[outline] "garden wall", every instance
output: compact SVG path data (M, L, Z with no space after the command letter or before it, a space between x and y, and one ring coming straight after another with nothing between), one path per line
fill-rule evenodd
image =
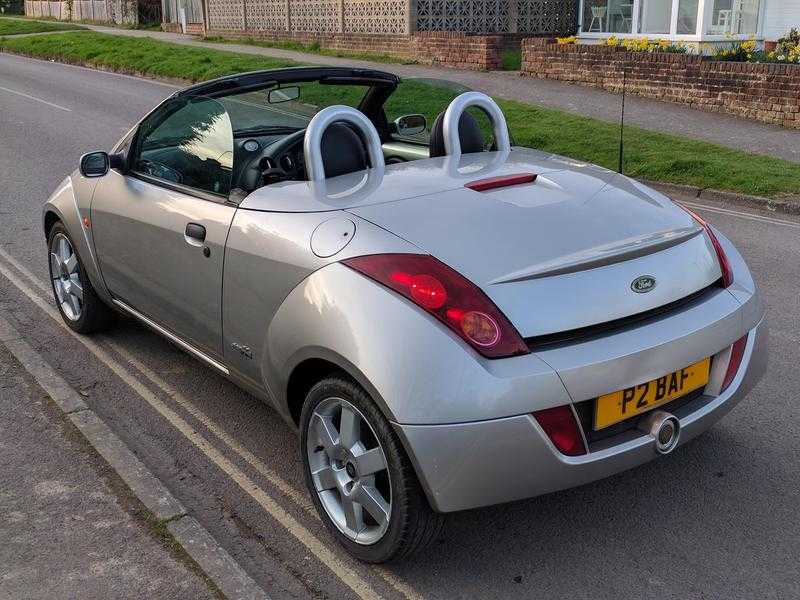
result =
M533 38L522 41L522 74L527 76L565 81L602 88L619 94L622 90L623 72L627 70L627 92L664 101L685 104L697 109L727 113L764 122L800 129L800 65L763 64L719 61L708 57L684 54L632 52L616 47L597 45L556 44L553 39Z
M298 42L304 44L317 44L324 49L344 52L382 54L409 59L425 64L433 64L469 70L482 70L499 69L501 65L501 53L508 43L504 35L476 35L457 32L420 32L409 35L376 35L364 33L328 33L249 30L210 29L205 35L237 39L250 38L258 40Z

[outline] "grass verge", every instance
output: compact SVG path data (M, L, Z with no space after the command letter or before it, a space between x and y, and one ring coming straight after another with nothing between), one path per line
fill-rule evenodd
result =
M800 192L800 164L737 150L697 140L628 127L625 133L626 142L625 165L626 173L637 178L771 197ZM0 39L0 50L69 63L87 65L120 72L181 79L194 82L239 72L296 65L293 61L173 44L146 38L130 38L90 32L69 32L36 37ZM556 110L512 101L498 100L507 118L515 142L520 145L535 148L616 169L618 161L618 125ZM452 96L449 91L420 82L407 81L401 94L386 106L391 117L412 112L425 114L431 122Z
M26 34L47 32L54 31L71 30L84 29L79 25L50 21L37 21L19 17L19 18L4 16L0 16L0 36L7 35Z
M24 38L8 38L0 40L0 49L29 56L100 68L117 72L155 77L178 78L193 82L201 81L239 72L276 68L298 64L293 61L188 46L165 42L149 38L119 36L88 31Z
M300 42L276 40L265 40L249 37L241 39L231 39L218 36L207 36L202 39L207 42L222 44L243 44L261 47L281 49L332 57L347 58L390 64L416 64L416 61L386 54L378 54L362 52L349 52L324 48L318 43L305 44Z

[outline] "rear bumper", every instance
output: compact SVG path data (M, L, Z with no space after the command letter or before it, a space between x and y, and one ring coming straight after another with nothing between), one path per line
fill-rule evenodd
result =
M411 456L434 509L447 512L506 502L539 495L588 483L644 463L656 457L653 438L647 434L630 432L591 446L588 455L568 458L557 451L531 415L527 414L508 418L449 425L395 425ZM681 425L680 445L685 443L709 428L743 399L758 382L766 370L768 347L767 324L763 319L749 334L743 360L735 379L725 392L717 396L703 395L674 412Z

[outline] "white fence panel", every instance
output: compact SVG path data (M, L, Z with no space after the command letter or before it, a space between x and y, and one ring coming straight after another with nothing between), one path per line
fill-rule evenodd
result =
M46 17L66 20L70 18L68 3L63 1L56 2L47 0L25 0L25 15L33 17ZM90 21L108 21L109 19L106 0L73 0L71 18L75 21L85 20ZM136 18L135 12L128 11L121 15L126 21L135 22Z

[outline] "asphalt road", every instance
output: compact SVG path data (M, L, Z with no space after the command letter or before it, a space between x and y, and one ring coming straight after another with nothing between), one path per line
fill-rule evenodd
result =
M700 211L733 239L748 260L770 306L772 357L767 378L732 414L706 434L663 459L597 483L527 501L451 515L443 537L432 548L403 563L382 567L363 566L344 557L314 515L303 486L296 438L274 412L142 327L124 320L111 333L88 340L65 334L48 303L46 253L40 226L40 204L86 150L109 148L141 115L174 89L158 83L0 54L0 311L71 385L87 394L85 400L273 597L361 598L720 598L800 598L800 521L797 517L800 477L797 347L800 342L800 219L708 204Z

